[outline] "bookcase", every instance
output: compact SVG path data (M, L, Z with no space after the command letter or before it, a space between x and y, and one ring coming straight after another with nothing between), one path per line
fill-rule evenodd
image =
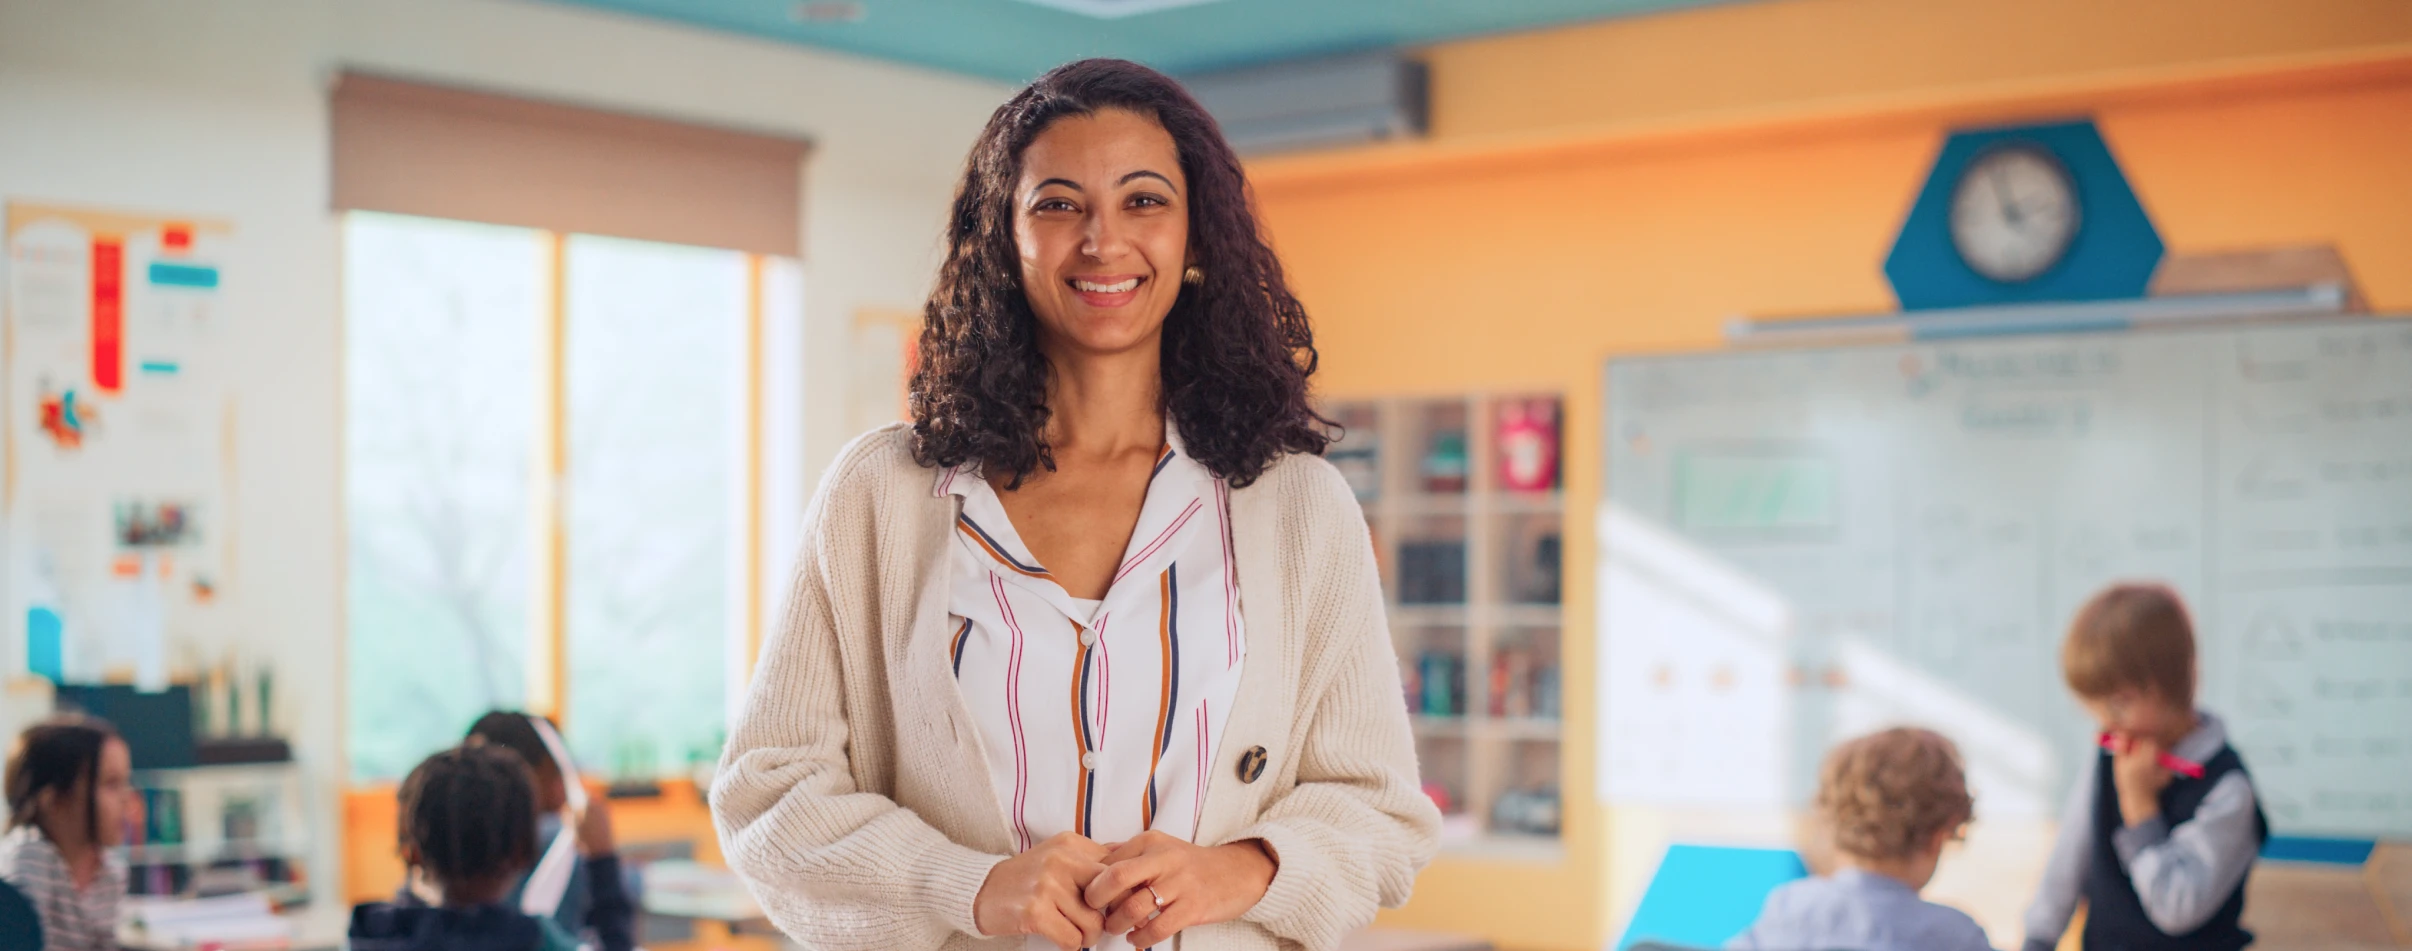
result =
M1329 401L1321 408L1345 430L1327 454L1353 488L1370 527L1427 795L1443 810L1443 849L1548 859L1560 853L1563 683L1561 644L1564 506L1560 459L1563 399L1553 394L1482 395Z
M311 898L302 866L309 851L308 823L300 769L289 761L136 770L132 781L144 800L143 825L124 848L131 894L141 896L189 896L259 891L280 907L304 904Z

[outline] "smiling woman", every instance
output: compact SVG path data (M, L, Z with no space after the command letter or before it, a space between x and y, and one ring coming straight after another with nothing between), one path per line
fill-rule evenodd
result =
M1325 424L1307 405L1306 384L1318 361L1305 311L1289 290L1280 263L1260 234L1241 165L1204 109L1170 80L1136 65L1099 60L1064 66L1000 108L974 149L950 219L948 256L928 305L912 393L916 456L924 465L951 466L974 460L1011 485L1050 465L1048 385L1069 366L1041 356L1042 326L1080 351L1147 349L1161 354L1161 403L1198 459L1242 487L1284 453L1319 453L1328 442Z
M998 109L975 147L953 209L947 258L926 311L909 428L891 427L860 438L831 469L813 505L788 616L766 645L711 797L727 855L783 929L810 947L965 947L982 938L1019 935L1030 948L1146 948L1180 935L1185 949L1331 947L1381 907L1400 904L1437 843L1438 813L1422 794L1366 528L1344 479L1319 457L1331 436L1306 399L1316 357L1306 317L1258 230L1240 165L1204 110L1171 79L1126 61L1088 60L1055 69Z

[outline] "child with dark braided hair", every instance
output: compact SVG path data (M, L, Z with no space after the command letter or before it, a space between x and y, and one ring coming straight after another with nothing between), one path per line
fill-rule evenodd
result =
M595 951L634 951L635 910L616 850L608 805L602 797L572 797L580 781L569 764L557 728L549 719L514 711L495 710L482 715L468 730L462 745L498 748L517 754L530 767L538 808L538 868L555 858L569 860L556 878L532 871L514 883L504 899L533 914L546 915ZM407 883L398 890L393 901L405 906L431 903L423 884ZM552 855L567 846L573 854Z
M574 951L578 943L550 919L527 915L504 901L521 875L535 864L538 850L536 788L526 760L508 750L489 746L464 746L434 754L413 770L401 787L398 843L405 863L441 890L441 903L433 907L410 907L387 903L362 904L354 909L349 935L351 951Z

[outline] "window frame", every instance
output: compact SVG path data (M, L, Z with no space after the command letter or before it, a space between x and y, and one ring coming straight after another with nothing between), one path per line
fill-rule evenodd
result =
M574 684L569 676L567 483L570 477L568 342L570 232L531 227L543 243L541 284L547 291L536 315L536 424L532 432L529 498L532 571L526 637L524 710L549 717L567 731ZM767 472L797 469L795 439L771 439L768 394L795 391L794 381L770 379L775 344L795 342L801 329L785 325L801 313L771 317L774 304L800 304L800 261L745 249L724 249L743 254L745 277L742 365L741 474L736 488L743 515L735 531L744 600L726 634L723 715L733 718L760 651L770 592L766 584L765 536ZM350 701L338 702L340 785L353 790L390 786L398 777L360 780L352 776ZM351 556L349 456L338 453L338 557L348 562ZM352 635L348 563L338 568L339 638L337 654L348 681ZM353 423L343 360L338 359L338 446ZM339 303L338 353L349 352L350 310ZM338 243L348 241L354 210L337 213ZM787 374L801 380L804 370L800 360L791 360ZM447 223L464 220L402 215ZM661 776L673 773L676 766L659 766ZM780 288L790 300L771 300Z

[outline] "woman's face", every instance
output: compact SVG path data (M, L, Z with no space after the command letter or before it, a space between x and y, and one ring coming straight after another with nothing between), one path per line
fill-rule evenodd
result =
M1189 218L1186 183L1172 137L1155 119L1125 110L1105 109L1090 115L1062 117L1038 135L1023 153L1021 178L1016 188L1015 232L1024 291L1039 322L1042 345L1051 350L1112 354L1154 344L1179 293L1188 255Z

